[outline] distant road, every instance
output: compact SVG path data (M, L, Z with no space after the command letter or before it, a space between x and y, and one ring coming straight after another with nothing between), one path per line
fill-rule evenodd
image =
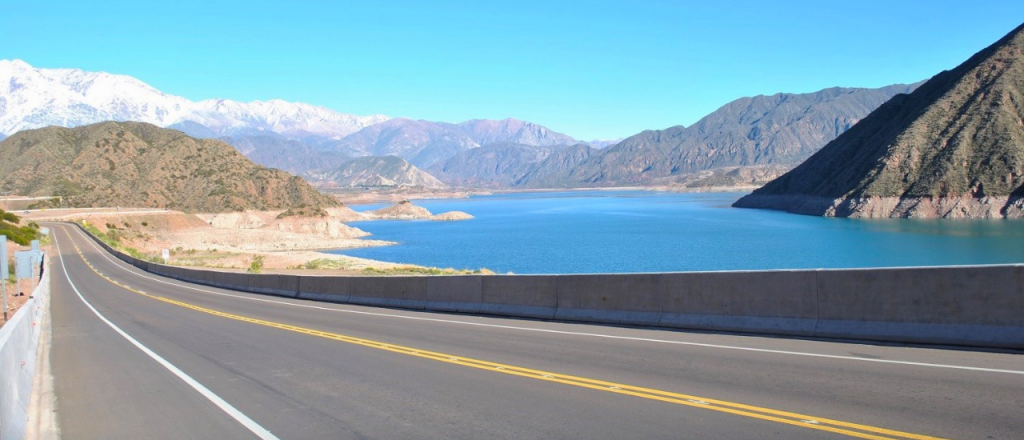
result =
M163 209L143 208L130 208L102 207L100 208L68 208L21 210L12 211L23 218L34 221L55 220L63 220L71 218L75 218L104 215L134 215L151 214L174 213L178 211L171 211Z
M74 227L51 223L58 255L53 260L53 369L60 427L64 439L210 438L549 439L774 439L905 438L1020 439L1024 428L1024 358L1020 355L629 328L417 312L291 300L193 285L144 273L106 254Z

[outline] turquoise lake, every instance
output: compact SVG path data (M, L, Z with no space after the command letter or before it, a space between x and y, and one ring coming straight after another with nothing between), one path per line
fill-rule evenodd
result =
M1024 221L988 220L857 220L812 217L773 211L730 208L730 204L745 193L683 193L636 191L576 191L566 192L513 193L471 197L467 199L419 200L413 202L435 213L457 210L476 216L474 220L451 222L415 221L366 221L351 224L373 234L372 238L400 242L393 246L340 250L332 252L378 260L447 268L487 268L499 273L536 274L658 272L773 269L887 267L1017 263L1024 262ZM376 209L387 205L355 205L356 210Z

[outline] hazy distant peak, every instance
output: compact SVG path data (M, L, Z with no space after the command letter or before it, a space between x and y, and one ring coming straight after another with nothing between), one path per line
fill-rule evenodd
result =
M596 149L602 149L617 144L626 138L617 138L619 139L607 140L595 140L587 141L583 142L583 143L592 147Z
M567 135L553 131L539 124L512 118L508 118L500 120L475 119L456 124L475 141L480 145L502 142L509 142L527 145L568 145L577 142L573 138Z

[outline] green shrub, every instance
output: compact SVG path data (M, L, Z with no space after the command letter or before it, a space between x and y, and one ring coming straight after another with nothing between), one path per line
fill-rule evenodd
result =
M29 245L31 241L39 238L39 225L33 222L29 222L27 226L18 226L21 220L19 217L11 213L0 210L0 235L5 235L10 240L20 245L25 246Z
M0 210L0 220L1 220L15 224L20 223L20 218L16 215L12 213Z
M249 268L247 270L248 273L252 273L257 274L261 273L265 262L265 257L261 255L253 255Z

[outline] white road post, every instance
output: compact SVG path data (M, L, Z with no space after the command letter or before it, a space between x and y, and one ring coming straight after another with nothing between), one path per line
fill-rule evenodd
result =
M7 256L7 237L4 235L0 235L0 295L2 295L2 302L4 322L6 322L8 318L7 313L7 297L6 286L9 275L9 270Z

